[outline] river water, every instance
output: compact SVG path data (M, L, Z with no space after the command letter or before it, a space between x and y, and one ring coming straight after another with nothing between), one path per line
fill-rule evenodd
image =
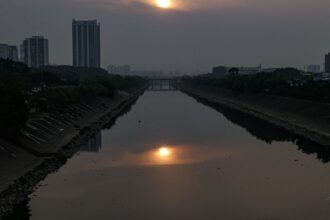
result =
M10 219L55 220L83 220L87 219L116 220L212 220L221 219L228 220L267 219L286 220L299 219L330 220L330 178L329 149L310 142L257 119L222 107L212 107L178 91L145 92L127 114L119 118L111 129L105 129L96 134L89 142L82 146L80 151L56 172L47 177L25 203L18 207Z

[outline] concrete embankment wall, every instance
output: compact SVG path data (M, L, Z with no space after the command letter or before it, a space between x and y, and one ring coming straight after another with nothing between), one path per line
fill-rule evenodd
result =
M56 153L74 137L78 135L82 129L97 120L105 114L115 110L123 103L132 98L132 95L122 95L118 94L111 98L101 97L97 97L91 100L83 101L77 104L67 106L47 114L41 114L30 119L22 130L22 134L20 138L20 145L33 154L40 156L48 156Z
M65 163L67 159L74 155L78 151L80 146L86 142L93 134L101 129L105 126L109 126L114 122L116 118L125 113L145 90L145 87L130 94L119 94L113 98L109 99L105 98L99 98L90 102L86 102L71 106L58 113L40 115L32 119L27 123L27 127L23 131L23 135L20 141L21 145L19 146L0 140L0 179L0 217L11 211L15 204L27 199L27 196L39 182L43 180L49 173L55 171Z
M330 146L330 104L314 102L305 100L283 97L260 94L236 94L230 91L213 87L199 86L186 82L180 83L180 89L184 92L193 96L201 98L213 103L227 106L233 109L241 111L267 121L320 144Z

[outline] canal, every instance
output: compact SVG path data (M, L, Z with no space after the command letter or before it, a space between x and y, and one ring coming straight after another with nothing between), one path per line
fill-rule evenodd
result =
M234 220L276 219L286 220L299 219L330 220L330 177L329 150L259 120L225 108L204 103L178 91L156 92L148 91L140 98L128 113L117 120L115 125L96 134L81 150L56 172L49 175L28 198L26 202L17 208L10 219L55 220L87 220L94 219L109 220L213 220L217 219Z

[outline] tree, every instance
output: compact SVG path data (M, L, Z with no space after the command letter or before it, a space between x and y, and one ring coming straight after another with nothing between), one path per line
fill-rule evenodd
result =
M17 62L7 59L1 59L0 57L0 73L8 72L25 73L29 72L29 68L23 63L19 62Z
M239 69L235 67L230 69L229 68L229 73L232 75L238 75L239 73Z
M20 129L24 126L28 118L29 113L24 94L25 92L19 84L16 85L9 81L5 81L4 83L0 84L0 132L2 137L12 140L16 141L20 133ZM3 77L0 78L3 80Z

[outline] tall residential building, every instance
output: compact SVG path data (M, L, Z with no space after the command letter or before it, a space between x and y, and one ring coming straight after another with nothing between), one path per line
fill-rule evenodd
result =
M73 55L73 66L78 67L93 67L100 68L100 23L97 22L97 20L72 20L72 33Z
M13 60L14 61L18 61L18 50L17 46L13 46L5 44L0 44L0 58Z
M0 58L5 59L9 58L8 57L8 45L6 44L0 44Z
M42 36L34 36L30 38L26 38L23 42L20 49L21 53L21 61L23 62L30 67L34 68L38 68L40 67L49 65L49 56L48 39L46 39Z
M323 67L325 67L324 71L328 73L330 73L330 53L329 53L325 55L325 66Z

